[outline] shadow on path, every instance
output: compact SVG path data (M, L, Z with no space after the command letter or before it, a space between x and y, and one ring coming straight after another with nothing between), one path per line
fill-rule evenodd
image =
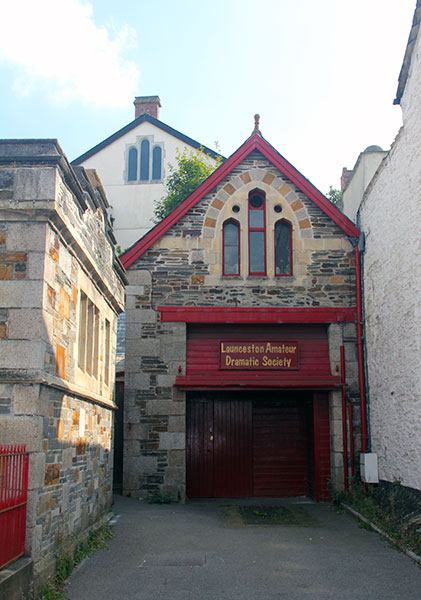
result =
M404 555L392 548L375 533L360 528L357 522L347 515L337 513L330 505L303 500L195 500L188 504L152 505L117 495L115 499L115 538L110 542L108 550L100 551L82 564L69 580L68 591L70 600L108 600L125 599L160 600L241 600L245 599L272 600L278 599L299 600L397 600L420 600L421 570ZM272 523L265 519L265 513L272 518Z

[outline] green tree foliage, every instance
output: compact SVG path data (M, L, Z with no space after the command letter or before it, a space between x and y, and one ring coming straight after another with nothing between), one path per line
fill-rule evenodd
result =
M339 208L341 208L342 195L340 190L336 189L331 185L328 192L327 192L326 196L333 204Z
M163 219L198 187L221 163L222 158L218 158L215 164L211 158L205 154L201 147L197 151L189 151L185 150L182 154L179 150L176 155L177 166L169 164L170 174L165 183L167 192L166 196L155 202L154 217L155 224Z

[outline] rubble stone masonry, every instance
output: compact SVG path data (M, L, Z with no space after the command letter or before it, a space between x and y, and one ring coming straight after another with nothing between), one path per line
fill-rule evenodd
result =
M124 492L137 498L157 493L168 493L183 499L185 492L185 431L186 393L174 387L177 374L186 374L186 325L182 323L161 323L158 306L301 307L340 307L355 306L355 282L354 257L351 241L337 225L257 151L250 155L142 255L128 270L129 285L126 289L126 343ZM256 187L266 194L267 275L263 277L248 276L247 232L248 228L247 197ZM349 392L356 403L358 391L358 377L355 344L355 324L332 324L328 332L332 374L336 374L340 363L339 346L345 346ZM241 232L241 275L236 277L222 275L222 223L231 217L239 221ZM292 224L293 276L276 277L274 273L274 254L273 231L275 223L281 217ZM343 479L341 399L339 392L331 392L332 473L339 488ZM356 428L358 432L358 412L355 408ZM281 212L275 212L274 206L281 206Z

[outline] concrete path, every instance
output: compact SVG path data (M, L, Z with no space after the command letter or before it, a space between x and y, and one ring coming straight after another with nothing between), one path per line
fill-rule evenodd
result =
M71 600L115 600L119 599L142 600L279 600L421 600L421 570L409 558L392 548L375 533L360 528L355 520L346 514L338 514L330 505L309 503L301 505L317 523L310 526L284 525L244 525L234 505L252 503L273 505L279 501L241 501L229 500L193 501L186 505L151 505L116 496L114 510L118 518L114 527L115 537L109 544L109 548L98 552L83 563L70 579L67 591Z

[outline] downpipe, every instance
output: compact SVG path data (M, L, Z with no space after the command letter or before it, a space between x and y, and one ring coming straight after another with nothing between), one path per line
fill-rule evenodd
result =
M353 249L355 257L356 294L357 328L357 340L356 344L357 348L358 368L360 403L361 433L361 449L362 453L367 452L368 435L367 432L367 418L366 399L365 378L364 361L362 307L362 291L361 268L361 255L358 248Z

